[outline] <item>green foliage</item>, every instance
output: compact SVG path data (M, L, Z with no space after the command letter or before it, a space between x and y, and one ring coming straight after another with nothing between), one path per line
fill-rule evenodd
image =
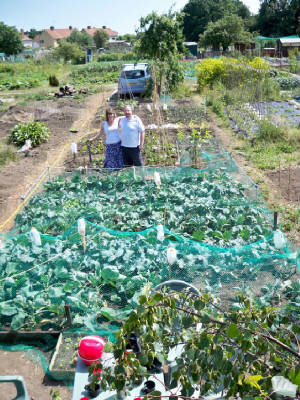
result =
M182 15L178 13L173 13L170 11L166 14L158 15L155 11L146 17L140 19L140 26L137 31L138 42L136 44L135 49L142 57L146 57L150 59L162 61L167 61L175 55L176 56L185 53L185 48L183 44L183 37L180 25L182 21Z
M64 62L71 61L75 64L81 63L84 59L85 55L85 51L82 50L77 43L73 42L72 43L65 40L60 40L58 44L58 47L54 50L53 54L59 59L63 58Z
M86 86L84 87L91 85L94 89L96 85L101 85L105 83L113 83L117 81L121 67L122 62L117 61L113 62L89 63L81 66L77 66L73 68L71 75L72 79L72 85L79 87Z
M222 391L226 393L226 398L239 396L244 399L269 399L272 392L271 377L281 375L299 386L300 373L299 364L300 357L297 344L299 318L291 318L286 310L280 311L272 306L258 307L253 298L247 298L240 292L236 297L235 308L226 310L224 306L220 307L218 300L207 294L198 295L172 292L166 293L157 292L151 295L147 293L139 297L139 304L136 309L125 321L118 334L114 349L115 363L114 367L104 368L100 361L99 366L102 370L101 377L101 387L120 390L126 388L130 391L134 383L149 377L153 361L156 357L170 372L170 382L165 384L170 391L181 386L180 395L189 397L193 395L199 398ZM126 349L132 331L139 338L141 345L141 352L137 354L133 352L127 354ZM168 356L171 350L177 354L167 362ZM156 395L160 398L161 392L157 391Z
M276 79L276 81L280 86L282 90L292 90L290 89L298 88L300 84L300 79L295 76L290 76L286 77L282 76L278 76L274 79Z
M31 142L32 147L34 147L41 143L47 141L49 137L49 131L47 125L40 122L35 121L31 122L20 124L14 127L9 136L9 141L13 143L18 146L19 146L25 143L25 141L29 139Z
M285 129L281 126L275 125L272 121L267 118L263 118L259 120L258 119L259 132L257 136L258 140L263 140L268 142L281 141L284 136L285 136Z
M182 21L182 15L178 13L173 13L170 11L166 14L159 15L154 11L146 17L141 19L137 35L138 40L135 45L135 50L142 58L146 57L152 60L152 71L154 83L157 89L159 95L166 83L168 88L171 92L184 78L178 59L181 54L185 53L186 49L183 43L183 37L180 25Z
M131 52L120 52L116 53L112 52L107 52L99 54L98 58L98 62L109 61L123 61L121 62L127 61L131 61L132 63L139 62L135 53L130 51Z
M199 36L201 34L206 30L209 22L215 22L227 15L236 15L246 20L250 19L250 12L247 6L240 0L235 1L233 0L189 0L182 10L184 14L183 25L183 32L186 40L198 42Z
M109 39L109 36L107 32L103 29L99 29L94 33L93 37L95 44L97 48L97 49L102 48L104 48Z
M16 222L22 231L27 230L32 225L45 234L49 229L61 234L68 227L74 224L80 216L84 216L92 222L103 225L107 228L123 231L140 231L155 225L163 218L169 228L192 239L194 232L200 229L204 232L203 242L212 245L242 245L254 242L261 239L269 233L268 222L264 214L249 202L245 205L244 187L238 184L232 183L230 178L225 174L218 174L210 173L206 177L200 173L187 179L184 175L176 178L165 179L158 193L153 182L139 181L128 184L128 180L122 180L118 183L113 180L102 181L90 179L87 184L81 180L77 183L65 181L59 181L47 184L47 190L33 200L17 218ZM203 127L202 131L192 130L191 143L191 152L201 140L207 139L209 133ZM64 206L76 198L79 204L75 207ZM224 240L224 233L228 230L232 231L230 239ZM246 223L249 234L247 238L242 234ZM115 203L111 203L111 193L114 193ZM167 154L173 153L175 147L168 149ZM153 139L153 146L157 150L157 143ZM164 207L167 203L166 215L164 215Z
M206 29L203 34L199 36L199 45L205 47L212 46L214 50L219 50L221 46L223 50L226 51L230 45L233 45L238 42L250 43L252 39L252 35L245 30L244 22L242 18L236 15L227 15L215 22L209 22Z
M7 90L23 89L27 88L31 88L35 87L40 86L43 81L47 78L46 74L42 73L33 73L31 74L22 74L15 76L11 76L1 77L0 75L0 91Z
M52 86L56 87L59 86L59 82L56 76L57 75L50 75L49 78L49 85Z
M6 25L2 22L0 22L0 52L5 52L6 56L15 55L19 53L23 50L23 46L20 33L18 31L15 27L11 27Z
M219 82L223 83L226 88L232 88L238 85L247 83L250 80L258 82L265 79L269 69L268 63L264 60L256 56L253 60L229 58L222 57L218 59L206 59L196 65L198 87L201 92L205 86L209 86L211 89L214 84Z
M13 146L8 145L1 142L0 143L0 168L11 161L15 161L16 159L16 152L14 147L13 149Z
M285 1L275 0L263 0L260 5L259 11L257 17L257 22L255 27L257 31L259 31L261 35L265 36L278 37L299 34L299 22L298 18L300 13L300 6L298 0Z
M71 33L66 39L67 42L77 44L80 48L84 49L87 47L92 47L93 43L93 39L91 35L90 35L84 31L83 32L79 32L77 29L73 29Z

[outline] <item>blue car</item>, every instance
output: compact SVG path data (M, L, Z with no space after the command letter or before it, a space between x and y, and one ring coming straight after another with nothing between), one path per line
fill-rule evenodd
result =
M150 78L149 67L147 63L139 63L135 65L133 64L125 64L122 66L122 70L119 77L118 84L118 95L130 95L141 94L145 92L148 82Z

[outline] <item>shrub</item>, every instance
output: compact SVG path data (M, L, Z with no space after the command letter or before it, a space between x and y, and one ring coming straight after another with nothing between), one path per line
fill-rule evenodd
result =
M200 92L205 86L209 85L211 88L215 83L222 82L226 88L233 88L251 79L255 81L260 81L264 79L266 74L269 70L269 66L267 62L259 57L255 57L253 60L229 58L223 57L219 59L207 59L197 64L196 68L197 72L198 85Z
M34 147L43 142L47 141L49 137L49 130L46 124L40 122L34 121L30 122L16 125L12 131L9 136L9 141L19 146L24 144L26 140L30 139L32 147Z
M283 90L290 90L296 88L298 88L300 85L300 79L294 76L286 77L285 77L280 76L275 78L277 82Z
M275 125L274 123L269 120L265 118L264 118L259 121L258 120L259 130L258 139L264 140L270 142L278 141L279 140L283 138L285 133L283 128L284 127Z
M55 87L59 86L59 82L56 76L57 75L50 75L49 78L49 85L51 86L55 86Z

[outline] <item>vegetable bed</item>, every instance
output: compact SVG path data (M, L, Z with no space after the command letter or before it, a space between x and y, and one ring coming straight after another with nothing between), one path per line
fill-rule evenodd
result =
M234 290L250 290L253 285L261 296L257 301L265 305L280 301L282 292L294 290L292 281L295 275L295 259L291 255L287 245L279 250L274 247L273 234L265 211L259 209L256 201L250 201L246 195L244 185L232 182L225 173L200 172L189 168L161 170L161 188L156 188L153 182L153 171L144 169L144 179L132 179L132 170L100 179L94 176L74 175L70 180L61 178L46 184L46 191L34 197L17 218L17 225L24 233L7 236L0 254L0 324L13 329L31 329L39 327L45 330L65 326L64 305L70 304L75 327L84 327L93 330L105 321L122 321L137 303L140 292L170 278L196 282L205 290L219 294L234 302ZM42 246L36 246L31 242L29 232L31 225L49 235L42 235ZM86 250L77 229L77 220L80 216L86 218ZM167 250L173 246L177 252L177 259L173 265L168 265ZM165 237L163 241L158 240L156 226L159 221L164 225Z

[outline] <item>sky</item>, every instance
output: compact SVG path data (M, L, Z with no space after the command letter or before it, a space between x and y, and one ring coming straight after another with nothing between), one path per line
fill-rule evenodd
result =
M167 12L174 3L174 10L180 11L189 0L43 0L0 0L0 21L10 26L14 26L18 29L30 30L32 28L39 30L48 28L52 25L56 28L66 28L70 26L80 29L90 25L98 28L105 25L120 34L131 33L135 33L135 29L139 27L139 19L146 16L153 11L160 13ZM259 6L259 0L242 0L249 8L252 13L257 13Z

